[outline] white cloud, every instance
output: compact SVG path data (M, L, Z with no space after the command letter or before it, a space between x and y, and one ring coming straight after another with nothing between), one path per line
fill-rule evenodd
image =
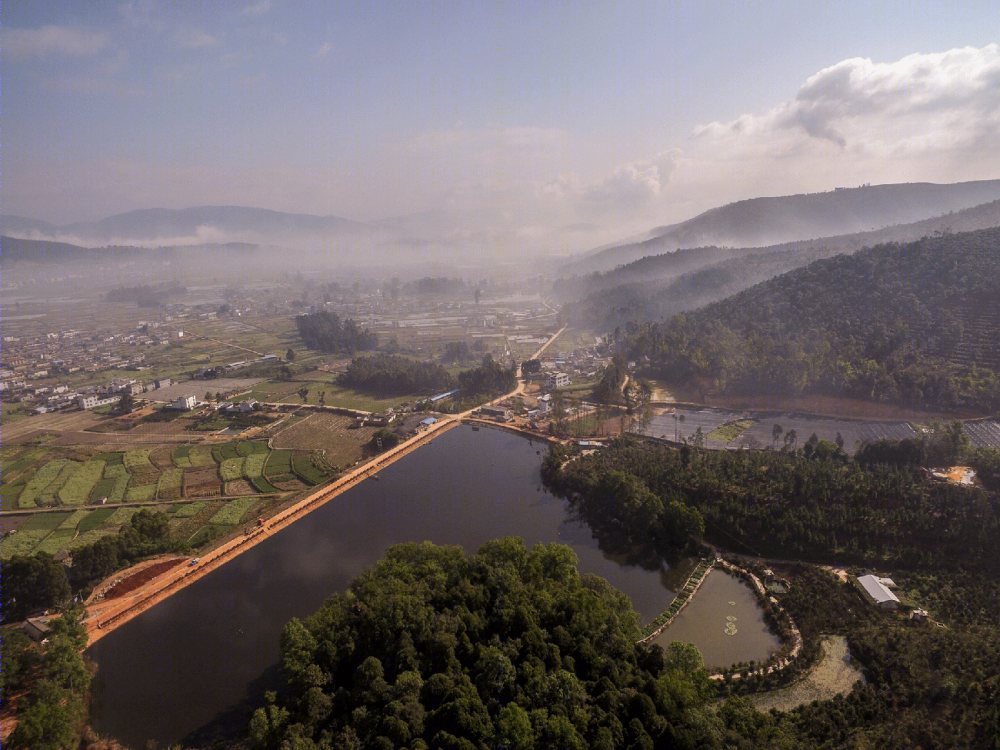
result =
M260 0L259 2L245 7L241 10L241 14L251 16L259 16L268 12L272 6L271 0Z
M317 48L313 55L313 59L320 59L330 54L334 48L329 42L325 42Z
M49 25L38 29L11 29L2 31L2 51L8 59L21 59L33 57L60 56L88 56L99 52L107 43L107 34L102 32L94 32L82 29L53 25Z
M585 211L597 210L602 212L640 209L648 205L660 196L668 183L676 165L676 160L681 153L675 149L657 155L651 159L630 163L619 168L611 175L597 183L586 186L579 194L579 207Z
M724 155L745 155L762 148L771 155L795 155L804 151L816 154L825 152L823 141L843 151L878 157L919 156L933 151L979 147L1000 135L1000 48L994 43L981 49L963 48L940 53L910 55L890 63L877 63L865 58L851 58L824 69L809 78L793 98L760 115L745 114L728 123L713 122L699 127L694 133Z
M175 35L176 42L182 47L193 49L215 46L219 44L219 40L205 31L201 29L193 27L185 27L178 30Z

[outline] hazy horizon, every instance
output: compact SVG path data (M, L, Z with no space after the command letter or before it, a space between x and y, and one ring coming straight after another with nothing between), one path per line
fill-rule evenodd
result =
M759 196L819 192L866 183L956 182L1000 177L1000 48L990 36L994 11L984 2L945 15L934 2L908 3L905 15L854 3L818 3L749 9L722 2L681 9L649 4L588 3L577 8L368 3L330 9L261 2L161 6L155 2L99 3L81 7L7 6L0 38L7 63L5 169L1 212L58 224L91 221L139 209L234 205L379 223L387 230L477 252L544 249L560 254L615 242L730 202Z

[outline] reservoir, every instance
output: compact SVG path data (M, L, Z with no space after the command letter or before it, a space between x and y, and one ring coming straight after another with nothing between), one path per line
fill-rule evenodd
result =
M528 545L556 542L570 545L578 555L580 572L598 574L629 596L644 623L670 605L676 586L665 563L631 564L629 560L602 552L588 527L568 512L565 503L541 487L540 466L548 445L497 430L457 427L379 471L379 481L364 481L100 639L89 651L99 667L94 683L93 723L97 731L134 748L145 748L149 739L163 747L176 743L207 744L211 739L237 736L245 732L250 706L261 704L265 691L279 688L278 649L280 631L290 618L310 616L331 593L345 591L351 580L382 557L389 545L410 541L460 545L470 554L491 538L521 536Z
M678 614L673 621L653 642L665 647L672 641L693 643L701 653L709 670L713 671L739 663L754 660L761 664L781 647L780 639L770 631L763 617L763 612L750 586L717 568L710 571L695 596Z

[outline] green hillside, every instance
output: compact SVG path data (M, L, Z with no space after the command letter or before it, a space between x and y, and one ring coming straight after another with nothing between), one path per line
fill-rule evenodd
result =
M821 260L770 280L693 313L677 315L662 323L628 326L627 337L630 358L649 357L652 368L673 382L699 382L725 393L816 393L842 395L921 408L969 407L990 410L1000 407L1000 317L995 300L1000 274L1000 228L957 234L944 234L905 244L884 244L850 255Z

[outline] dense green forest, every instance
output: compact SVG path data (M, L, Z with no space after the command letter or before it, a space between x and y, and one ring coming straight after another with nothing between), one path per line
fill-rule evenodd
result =
M460 548L410 544L391 547L385 558L305 622L291 620L281 638L281 667L289 689L254 714L249 731L255 748L339 748L709 748L736 747L744 735L743 721L757 721L753 736L765 736L775 723L736 701L717 713L714 703L715 690L695 648L678 644L667 650L637 646L638 622L629 600L598 577L578 574L574 552L561 545L539 546L529 552L521 539L506 538L487 543L478 553L467 558Z
M345 372L339 376L338 381L342 384L350 387L383 395L434 394L454 388L455 380L450 373L437 363L423 362L396 355L382 354L375 356L368 356L355 358Z
M378 343L377 335L366 328L361 329L353 319L347 319L342 322L338 314L325 311L314 313L298 315L295 319L297 331L308 348L333 353L345 353L352 354L358 351L374 349Z
M623 340L631 359L648 357L653 370L673 383L697 380L724 393L831 394L922 408L974 408L987 411L1000 408L1000 321L994 299L1000 272L1000 228L929 238L905 245L880 245L856 254L818 261L692 313L678 315L664 322L627 326Z
M598 452L566 462L566 449L554 448L542 468L546 485L573 498L607 551L619 549L622 529L629 529L629 542L646 541L654 545L683 544L685 534L696 538L700 520L707 540L741 553L797 559L927 567L979 567L996 575L1000 567L993 545L1000 536L1000 502L996 496L979 489L926 480L920 466L850 461L842 454L813 458L773 452L708 452L685 447L681 451L625 438Z
M680 275L657 279L630 281L594 291L578 302L568 305L563 312L566 316L599 330L608 330L632 322L655 321L723 299L756 284L812 262L836 254L835 250L822 247L776 251L744 251L728 259L712 263ZM604 275L607 281L648 273L653 277L664 270L659 261L663 256L643 260Z
M89 691L92 674L81 653L88 640L82 620L86 610L78 604L50 622L50 630L44 644L34 644L17 628L4 628L2 632L2 691L5 705L10 701L10 691L25 691L18 699L16 727L5 745L18 750L70 750L77 747L87 720Z
M134 287L121 287L110 290L106 296L107 300L113 302L134 302L140 307L153 307L163 305L186 293L187 289L176 281L151 285L142 285Z

